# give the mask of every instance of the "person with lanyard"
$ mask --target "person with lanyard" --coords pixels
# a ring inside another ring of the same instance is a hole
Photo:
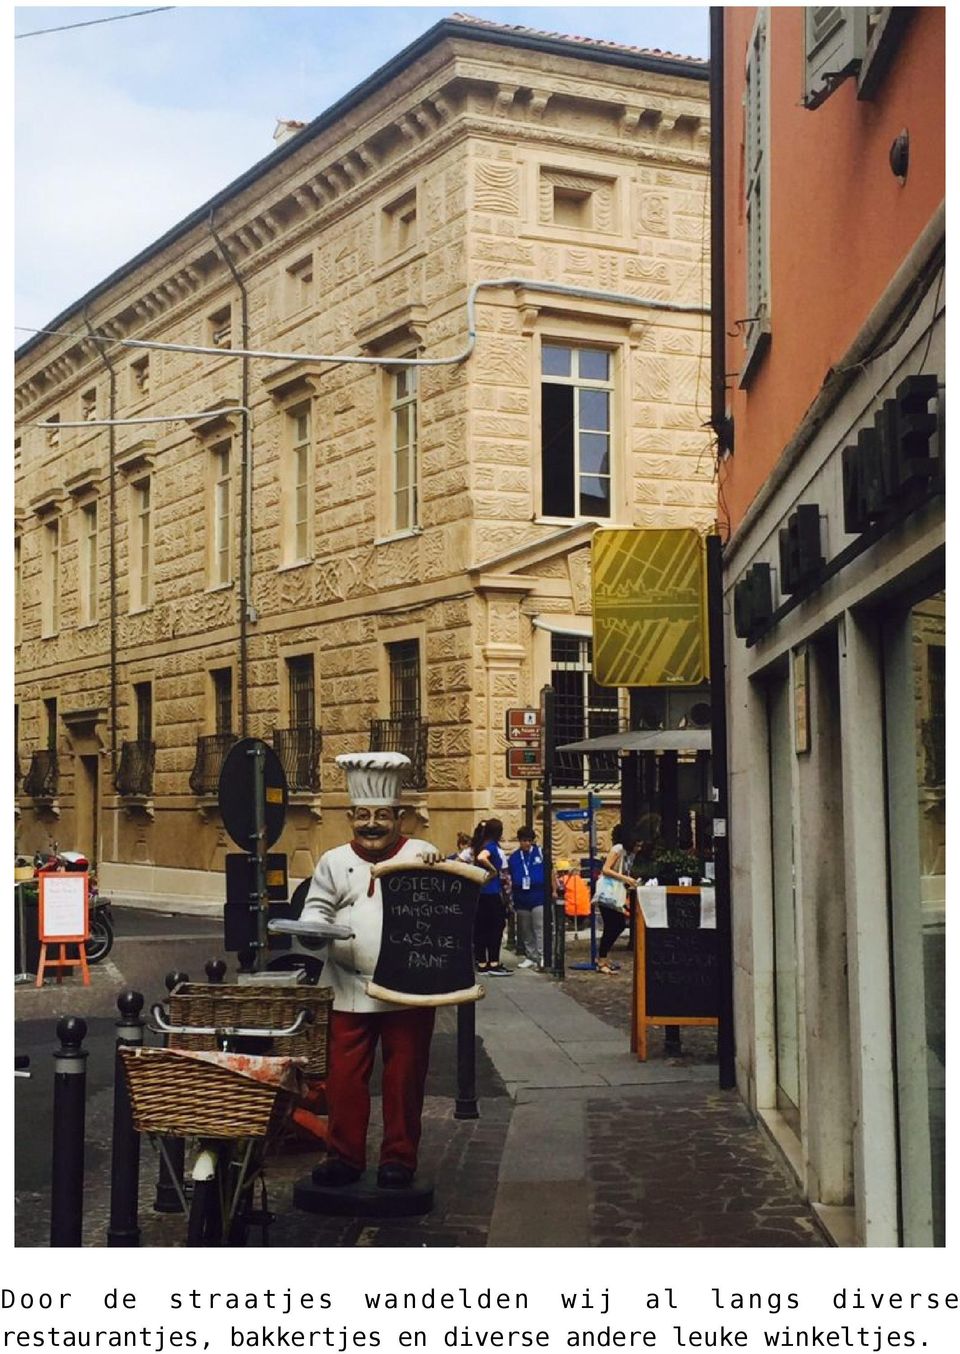
[[[478,823],[472,841],[475,863],[487,870],[488,879],[481,887],[477,909],[474,936],[475,965],[478,972],[494,976],[510,976],[510,971],[500,962],[500,950],[506,918],[506,905],[504,900],[502,874],[505,863],[499,844],[504,828],[501,820],[492,818]]]
[[[536,834],[531,826],[522,826],[517,832],[518,848],[508,857],[508,867],[513,887],[513,903],[519,939],[525,956],[517,967],[522,969],[543,968],[543,911],[545,900],[545,864],[541,848],[536,843]]]

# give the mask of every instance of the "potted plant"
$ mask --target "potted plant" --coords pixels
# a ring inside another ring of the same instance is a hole
[[[676,885],[680,877],[687,877],[698,881],[702,873],[699,858],[694,854],[678,848],[664,848],[655,853],[652,872],[660,885]]]

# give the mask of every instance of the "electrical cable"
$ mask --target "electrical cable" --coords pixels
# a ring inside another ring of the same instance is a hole
[[[177,7],[175,6],[166,6],[125,13],[108,17],[38,30],[34,30],[14,35],[14,41],[23,38],[55,33],[101,24],[168,11]]]

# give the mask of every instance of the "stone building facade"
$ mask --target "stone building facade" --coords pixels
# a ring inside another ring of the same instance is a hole
[[[529,703],[562,670],[569,737],[617,728],[618,696],[591,686],[589,541],[596,525],[712,525],[715,499],[707,435],[708,139],[705,63],[454,18],[443,22],[61,315],[17,352],[16,590],[18,850],[33,850],[51,837],[92,852],[115,895],[223,899],[218,873],[229,844],[215,804],[223,752],[239,734],[275,744],[292,788],[282,840],[296,878],[342,835],[344,788],[333,758],[358,746],[401,746],[415,758],[409,801],[428,809],[431,835],[443,848],[489,812],[519,824],[524,786],[505,777],[505,708]],[[560,794],[581,792],[598,768],[570,764]]]

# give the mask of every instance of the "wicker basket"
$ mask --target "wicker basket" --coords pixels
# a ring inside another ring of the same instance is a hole
[[[307,1058],[307,1075],[323,1077],[327,1074],[329,1016],[333,1000],[332,989],[307,985],[271,986],[182,983],[170,995],[170,1024],[211,1027],[282,1028],[292,1025],[299,1010],[307,1006],[313,1013],[315,1020],[296,1035],[277,1041],[274,1051],[285,1056],[299,1056]],[[215,1051],[218,1046],[214,1035],[182,1035],[169,1037],[169,1048],[193,1051]]]
[[[293,1096],[278,1086],[256,1081],[218,1064],[187,1058],[166,1049],[119,1048],[129,1088],[134,1126],[138,1132],[186,1137],[236,1138],[263,1137],[280,1126],[292,1106]]]

